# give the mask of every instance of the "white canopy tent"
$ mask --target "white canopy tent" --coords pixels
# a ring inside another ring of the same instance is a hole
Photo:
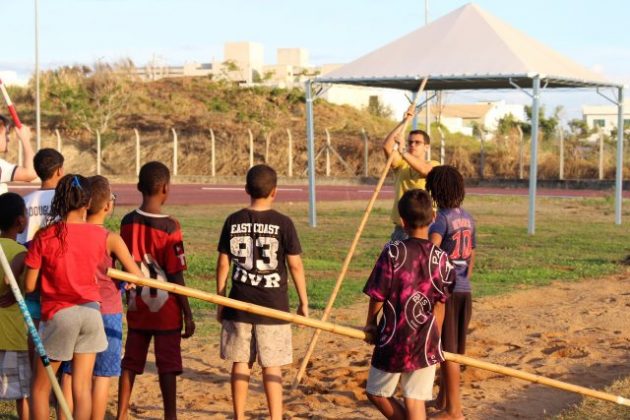
[[[532,98],[532,131],[529,191],[529,212],[528,233],[535,233],[535,204],[537,176],[538,117],[541,90],[548,88],[594,88],[603,96],[618,106],[618,127],[623,127],[623,85],[607,81],[602,77],[554,51],[473,4],[467,4],[445,16],[374,51],[326,75],[306,82],[307,134],[310,196],[309,217],[311,226],[316,226],[313,108],[313,84],[342,84],[399,89],[414,92],[424,76],[430,77],[425,89],[435,91],[452,90],[507,89],[518,88]],[[618,129],[615,195],[615,223],[621,224],[623,131]],[[599,92],[599,88],[612,88],[617,91],[617,98],[610,98]],[[523,89],[531,89],[531,93]]]

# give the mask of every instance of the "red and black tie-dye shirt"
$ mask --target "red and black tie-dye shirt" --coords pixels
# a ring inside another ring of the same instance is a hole
[[[434,305],[438,302],[444,303],[452,291],[455,279],[455,273],[446,253],[427,240],[415,238],[388,243],[379,258],[364,288],[364,293],[376,300],[383,302],[383,313],[378,326],[375,348],[372,359],[372,367],[388,372],[409,372],[439,363],[444,362],[437,322],[433,314]]]

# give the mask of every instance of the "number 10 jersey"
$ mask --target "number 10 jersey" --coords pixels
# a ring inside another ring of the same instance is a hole
[[[231,287],[229,297],[235,299],[284,311],[289,312],[286,255],[299,255],[302,251],[295,227],[290,218],[274,210],[257,211],[249,209],[243,209],[234,213],[227,218],[223,227],[217,251],[228,255],[232,263]],[[281,324],[286,322],[224,307],[223,318],[227,320],[263,324]]]

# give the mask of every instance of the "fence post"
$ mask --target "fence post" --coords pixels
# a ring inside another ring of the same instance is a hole
[[[479,128],[480,149],[480,160],[479,175],[480,179],[484,179],[485,159],[484,136],[484,135],[483,131]]]
[[[599,130],[599,178],[600,182],[604,177],[604,132],[601,130]]]
[[[288,139],[288,176],[291,177],[293,176],[293,165],[292,144],[292,135],[291,130],[287,128],[286,131],[287,131]]]
[[[366,132],[364,128],[361,129],[363,139],[364,141],[364,176],[367,178],[369,175],[369,140]]]
[[[564,179],[564,131],[561,126],[559,135],[560,139],[559,164],[560,165],[559,170],[559,179],[562,180]]]
[[[60,133],[58,129],[55,129],[55,132],[57,140],[57,150],[60,154],[61,153],[62,147],[62,139]]]
[[[269,152],[271,136],[271,132],[270,132],[266,134],[265,139],[265,163],[268,164],[269,160]]]
[[[328,178],[330,175],[330,151],[331,143],[330,134],[328,129],[325,129],[326,137],[325,155],[326,161],[325,160],[326,166],[326,172],[325,174]]]
[[[445,137],[442,129],[439,125],[437,128],[440,135],[440,164],[444,166],[445,158]]]
[[[524,137],[522,129],[519,123],[516,127],[519,134],[519,179],[523,179],[524,175]]]
[[[214,178],[216,176],[215,157],[215,137],[213,129],[210,129],[211,147],[211,174]]]
[[[97,175],[101,175],[101,138],[100,131],[96,130],[97,153],[96,154],[96,173]]]
[[[135,164],[136,168],[136,175],[138,176],[140,172],[140,137],[139,132],[138,130],[134,128],[135,138],[135,142],[136,160]]]
[[[175,129],[173,128],[171,129],[173,136],[173,175],[176,176],[178,175],[178,137]]]
[[[248,129],[249,141],[249,166],[250,168],[254,166],[254,147],[253,134],[251,130],[252,129]]]

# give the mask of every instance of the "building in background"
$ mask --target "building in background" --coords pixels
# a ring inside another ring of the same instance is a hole
[[[600,128],[605,133],[609,135],[611,131],[617,129],[618,117],[618,108],[614,105],[584,105],[582,109],[583,118],[589,129]],[[624,101],[624,129],[630,128],[630,100]]]

